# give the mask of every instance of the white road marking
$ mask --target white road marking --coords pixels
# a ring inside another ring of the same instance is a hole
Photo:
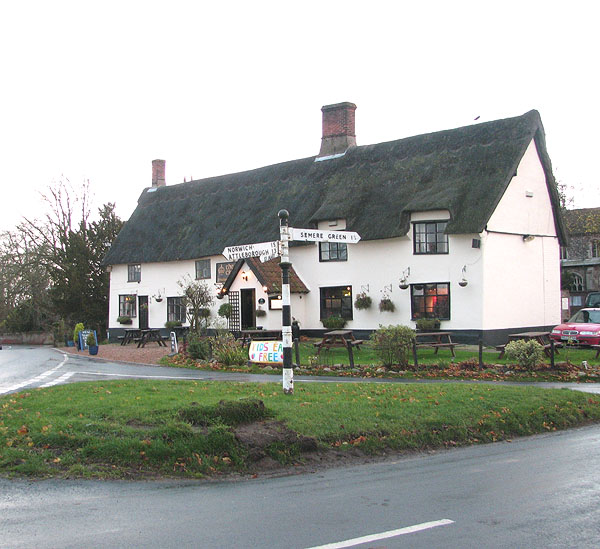
[[[40,386],[40,388],[45,388],[53,386],[67,381],[74,373],[75,372],[67,372],[61,376]]]
[[[85,375],[110,376],[116,377],[135,378],[163,379],[186,380],[194,381],[201,380],[205,379],[201,377],[167,376],[146,375],[138,374],[123,374],[100,372],[96,372],[82,371],[80,372],[72,372],[75,373]]]
[[[6,393],[13,392],[24,387],[31,385],[43,380],[47,377],[51,375],[63,366],[68,360],[68,355],[64,354],[64,360],[55,367],[42,373],[34,378],[9,386],[0,387],[0,394],[4,394]]]
[[[417,532],[441,526],[449,525],[455,522],[446,518],[441,520],[428,522],[381,533],[369,535],[344,541],[313,547],[308,549],[340,549],[389,538],[411,533]]]

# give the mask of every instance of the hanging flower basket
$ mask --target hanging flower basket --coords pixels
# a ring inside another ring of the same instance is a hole
[[[389,298],[385,297],[383,298],[382,298],[379,304],[379,310],[382,312],[394,312],[395,310],[395,305]]]
[[[370,296],[369,296],[364,292],[357,294],[354,305],[356,309],[368,309],[370,308],[372,304],[372,300]]]

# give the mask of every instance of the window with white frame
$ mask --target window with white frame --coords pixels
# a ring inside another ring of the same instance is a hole
[[[585,287],[583,277],[577,273],[571,272],[571,279],[570,283],[569,288],[571,292],[583,292]]]
[[[183,324],[186,320],[186,309],[183,297],[167,297],[167,321],[182,322]]]
[[[141,264],[129,264],[128,267],[128,282],[140,282],[141,280]]]
[[[195,261],[195,277],[197,280],[202,279],[211,279],[211,263],[210,259],[201,259]]]
[[[137,301],[137,296],[134,294],[127,295],[119,295],[119,317],[130,317],[132,318],[137,316],[137,309],[136,305]]]

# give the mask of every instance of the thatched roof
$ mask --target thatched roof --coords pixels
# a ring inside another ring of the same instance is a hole
[[[138,206],[117,237],[105,259],[104,264],[156,262],[198,258],[218,254],[227,246],[277,240],[279,233],[277,212],[284,207],[290,212],[290,227],[314,227],[319,220],[346,218],[347,230],[358,232],[365,241],[403,236],[409,231],[410,212],[446,209],[452,214],[446,230],[450,234],[469,234],[482,232],[502,196],[531,140],[535,138],[555,210],[556,228],[562,241],[564,236],[551,164],[546,151],[543,127],[538,111],[531,111],[521,116],[377,144],[350,148],[343,157],[317,162],[313,157],[282,163],[253,170],[174,185],[144,190],[138,201]]]
[[[581,209],[565,210],[563,213],[565,223],[569,235],[577,235],[596,234],[600,233],[600,208],[583,208]]]

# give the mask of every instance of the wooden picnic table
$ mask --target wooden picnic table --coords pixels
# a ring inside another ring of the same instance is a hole
[[[160,331],[160,329],[145,329],[140,331],[141,335],[137,347],[140,348],[140,347],[144,348],[147,343],[154,341],[160,346],[166,347],[166,344],[162,338]]]
[[[353,348],[361,349],[359,348],[364,342],[364,340],[355,339],[353,332],[350,330],[335,330],[325,333],[321,341],[313,344],[317,347],[317,356],[319,356],[321,350],[324,348],[328,350],[333,347],[346,348],[349,356],[350,367],[354,368]]]
[[[121,341],[121,345],[126,345],[131,342],[132,342],[141,337],[140,330],[138,329],[129,328],[124,330],[124,335],[122,340]]]
[[[454,349],[458,344],[453,342],[451,338],[451,332],[444,332],[438,331],[434,332],[416,332],[416,348],[422,348],[426,347],[435,349],[435,354],[437,354],[440,348],[449,348],[453,357],[456,357]]]
[[[550,332],[546,331],[527,331],[529,332],[524,332],[509,334],[508,337],[509,342],[519,340],[532,340],[536,341],[543,346],[545,355],[550,358],[551,354],[551,347]],[[506,344],[496,346],[496,350],[500,351],[499,360],[504,356]],[[563,346],[559,343],[554,344],[556,354],[558,354],[558,348]]]
[[[333,347],[350,348],[354,347],[359,348],[364,342],[364,340],[357,340],[351,330],[335,330],[325,333],[321,341],[314,344],[318,349],[317,356],[323,348],[329,349]]]
[[[247,343],[248,347],[253,340],[265,341],[280,340],[282,339],[282,330],[241,330],[241,343],[243,348]]]

